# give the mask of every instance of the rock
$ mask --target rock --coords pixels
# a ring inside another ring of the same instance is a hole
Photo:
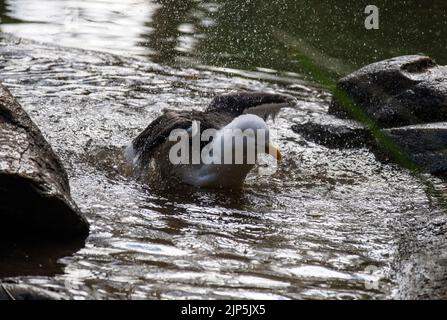
[[[396,226],[405,226],[400,228],[390,227],[398,236],[399,239],[396,244],[396,249],[398,253],[395,260],[392,265],[395,275],[396,290],[393,299],[416,300],[427,299],[434,300],[447,299],[447,243],[446,239],[447,229],[447,216],[444,209],[434,197],[430,197],[432,201],[430,206],[430,210],[424,214],[412,213],[405,214],[399,217]]]
[[[383,133],[389,136],[409,157],[413,162],[424,171],[432,173],[441,174],[447,172],[447,122],[424,124],[392,128],[382,129]],[[296,124],[292,126],[292,130],[308,140],[326,147],[339,149],[368,147],[376,156],[378,160],[386,162],[390,159],[366,128],[351,120],[343,120],[335,118],[324,117],[325,120],[314,120],[301,124]]]
[[[0,84],[0,223],[2,227],[0,235],[18,239],[30,237],[37,237],[55,239],[64,239],[83,238],[88,235],[89,225],[71,198],[67,174],[60,161],[42,135],[40,131],[6,88]]]
[[[326,115],[301,124],[296,124],[291,127],[293,131],[301,135],[305,139],[329,148],[359,148],[369,146],[374,143],[370,133],[363,126],[352,120],[344,120],[336,118],[333,116]]]
[[[438,66],[431,58],[424,56],[412,55],[394,58],[371,64],[339,80],[338,87],[343,90],[371,117],[376,120],[379,127],[394,127],[424,123],[447,121],[447,66]],[[329,109],[329,114],[335,115],[342,118],[350,118],[343,108],[334,98]]]
[[[401,147],[403,151],[407,153],[415,164],[427,172],[434,173],[443,173],[447,172],[447,122],[443,122],[441,123],[424,124],[384,129],[383,131],[388,134],[395,143]]]
[[[382,129],[410,158],[415,164],[426,172],[443,174],[447,172],[447,122],[426,124]],[[324,146],[333,149],[361,148],[366,147],[376,154],[378,159],[384,161],[389,160],[389,155],[385,154],[376,141],[366,129],[354,121],[348,120],[343,120],[334,118],[330,121],[315,121],[315,120],[300,124],[296,124],[292,126],[292,130],[300,135],[307,140]]]
[[[440,174],[447,173],[447,67],[438,65],[429,57],[413,55],[394,58],[369,65],[339,80],[338,87],[346,92],[362,110],[374,119],[383,132],[391,138],[403,153],[407,154],[414,164],[427,172]],[[389,160],[389,156],[366,129],[360,124],[352,120],[345,120],[351,118],[335,98],[332,101],[327,115],[307,123],[294,125],[292,129],[306,139],[331,148],[348,148],[369,147],[376,155],[379,160]]]
[[[66,298],[60,294],[39,288],[28,285],[22,284],[12,284],[0,283],[0,300],[65,300]]]

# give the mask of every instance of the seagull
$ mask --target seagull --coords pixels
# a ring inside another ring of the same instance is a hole
[[[292,107],[296,105],[296,99],[290,95],[269,93],[239,91],[216,96],[204,111],[186,111],[164,110],[163,114],[148,125],[146,129],[137,136],[126,149],[126,157],[135,175],[139,178],[154,183],[180,184],[208,188],[232,188],[242,186],[248,173],[255,167],[258,154],[265,154],[270,155],[278,161],[283,159],[279,149],[271,143],[269,131],[266,121],[270,116],[274,121],[276,116],[283,107]],[[172,161],[179,157],[179,151],[184,153],[180,161]],[[180,145],[179,139],[187,144],[185,149],[180,149],[186,145]],[[207,132],[208,137],[203,138]]]

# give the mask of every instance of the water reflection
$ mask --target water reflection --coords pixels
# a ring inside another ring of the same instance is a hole
[[[447,30],[447,3],[442,0],[433,0],[422,3],[416,0],[392,2],[384,0],[374,1],[380,10],[380,30],[366,31],[364,25],[366,1],[308,1],[282,0],[264,1],[202,0],[198,1],[186,0],[133,0],[124,2],[117,0],[63,1],[41,0],[1,0],[0,7],[2,21],[1,30],[25,37],[65,45],[127,54],[131,53],[146,56],[158,63],[214,66],[268,73],[280,71],[302,73],[295,51],[302,51],[313,56],[320,56],[337,73],[344,73],[373,61],[403,54],[425,53],[432,56],[440,63],[447,63],[447,53],[444,42]],[[286,34],[296,41],[283,41],[278,32]]]
[[[28,241],[24,242],[10,241],[6,239],[2,239],[0,243],[0,278],[11,277],[15,277],[24,275],[29,276],[52,276],[63,273],[65,265],[59,262],[60,258],[70,256],[85,246],[84,241],[67,242],[56,244],[43,241],[36,241],[32,243]]]
[[[104,1],[98,0],[83,1],[69,0],[60,1],[48,0],[2,0],[2,18],[1,31],[12,33],[18,36],[44,42],[48,42],[64,46],[75,47],[92,50],[106,51],[123,54],[139,54],[144,55],[148,53],[149,49],[139,45],[144,39],[139,35],[146,31],[145,23],[150,22],[153,13],[158,7],[149,0],[131,0],[127,1],[111,0]]]

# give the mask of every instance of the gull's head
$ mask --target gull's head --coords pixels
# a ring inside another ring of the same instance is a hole
[[[230,123],[219,131],[216,138],[227,159],[232,159],[232,164],[243,164],[254,165],[258,155],[261,154],[268,154],[272,156],[277,160],[281,160],[282,156],[279,150],[270,140],[270,131],[265,121],[259,116],[251,114],[243,114],[236,118]]]
[[[240,187],[243,183],[247,175],[256,164],[259,154],[269,154],[277,160],[282,160],[281,152],[270,142],[270,132],[266,123],[261,117],[251,114],[244,114],[237,117],[227,125],[213,134],[212,142],[205,146],[201,153],[201,163],[197,165],[187,166],[179,166],[177,173],[185,183],[200,187]],[[194,135],[194,128],[192,132]]]

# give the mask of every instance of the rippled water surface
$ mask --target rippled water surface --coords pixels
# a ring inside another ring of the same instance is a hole
[[[71,298],[254,298],[266,299],[333,298],[340,299],[393,297],[398,289],[395,266],[402,249],[402,229],[408,220],[430,215],[437,210],[419,182],[405,171],[393,165],[380,164],[368,150],[331,150],[306,141],[290,129],[293,124],[317,117],[326,111],[330,96],[304,80],[287,50],[270,50],[271,41],[256,48],[257,38],[248,33],[240,46],[230,20],[235,16],[217,14],[229,6],[226,1],[215,3],[204,1],[107,1],[2,1],[2,30],[33,39],[115,53],[119,55],[74,49],[66,49],[3,35],[0,50],[0,77],[28,112],[61,157],[69,173],[74,198],[91,223],[91,234],[85,245],[75,244],[81,249],[72,255],[58,248],[34,248],[25,265],[15,254],[9,257],[0,273],[17,281],[59,291]],[[294,95],[299,101],[297,108],[284,109],[271,126],[285,157],[272,177],[252,174],[241,191],[212,191],[178,188],[161,192],[132,180],[123,172],[121,149],[166,108],[203,109],[214,95],[233,89],[280,92]],[[335,51],[339,62],[337,70],[390,54],[384,42],[377,46],[381,51],[372,55],[356,46],[359,59],[348,59],[346,53]],[[417,50],[416,41],[394,50]],[[246,20],[248,24],[263,25],[262,16],[257,20]],[[39,5],[43,3],[49,8],[44,16]],[[223,50],[218,39],[225,39],[227,46]],[[220,37],[216,25],[227,30]],[[327,53],[329,42],[319,49]],[[285,20],[286,28],[294,20]],[[435,54],[437,46],[430,46]]]

